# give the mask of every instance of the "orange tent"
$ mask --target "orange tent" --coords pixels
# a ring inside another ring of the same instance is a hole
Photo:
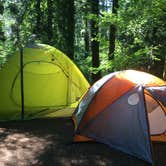
[[[75,132],[74,141],[96,141],[107,144],[111,147],[117,149],[134,156],[147,161],[153,164],[152,156],[151,141],[161,141],[166,142],[166,82],[150,74],[143,72],[132,70],[123,71],[112,73],[104,77],[95,83],[89,90],[86,94],[76,110],[73,115],[73,119],[75,124],[76,131]]]

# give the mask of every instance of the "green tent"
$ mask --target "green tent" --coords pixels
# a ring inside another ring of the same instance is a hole
[[[71,116],[74,109],[77,105],[81,97],[85,93],[89,86],[88,82],[73,62],[65,55],[61,52],[55,48],[47,45],[39,44],[30,48],[23,48],[23,63],[24,97],[24,118],[27,119],[39,118],[50,117],[62,117]],[[15,120],[20,119],[21,115],[21,97],[20,64],[20,56],[19,52],[16,52],[15,55],[11,56],[6,64],[1,68],[0,73],[0,120]]]

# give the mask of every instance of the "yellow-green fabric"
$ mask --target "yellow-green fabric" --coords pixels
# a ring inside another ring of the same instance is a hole
[[[79,100],[82,96],[87,90],[89,86],[87,81],[80,71],[72,61],[64,54],[60,51],[53,47],[43,44],[34,46],[33,48],[23,48],[23,60],[24,66],[23,70],[24,74],[24,87],[25,119],[39,118],[50,117],[60,117],[71,116],[73,110],[77,105]],[[11,56],[6,64],[1,68],[0,73],[0,120],[15,120],[20,119],[21,109],[20,67],[20,57],[19,52],[16,52],[15,55]]]

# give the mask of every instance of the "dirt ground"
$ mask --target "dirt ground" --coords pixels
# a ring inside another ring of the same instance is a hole
[[[74,128],[71,119],[62,119],[50,119],[34,120],[18,122],[6,122],[0,123],[0,166],[149,166],[149,164],[141,160],[118,151],[114,150],[103,144],[97,143],[72,143]],[[154,144],[155,160],[155,166],[166,166],[166,144]]]

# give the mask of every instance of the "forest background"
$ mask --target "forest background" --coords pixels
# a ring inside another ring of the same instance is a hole
[[[22,47],[36,43],[41,43],[48,44],[57,48],[69,56],[77,65],[82,71],[91,84],[92,83],[108,73],[120,70],[131,69],[135,69],[145,71],[153,74],[161,78],[166,80],[166,12],[166,0],[0,0],[0,62],[1,67],[15,51]]]

